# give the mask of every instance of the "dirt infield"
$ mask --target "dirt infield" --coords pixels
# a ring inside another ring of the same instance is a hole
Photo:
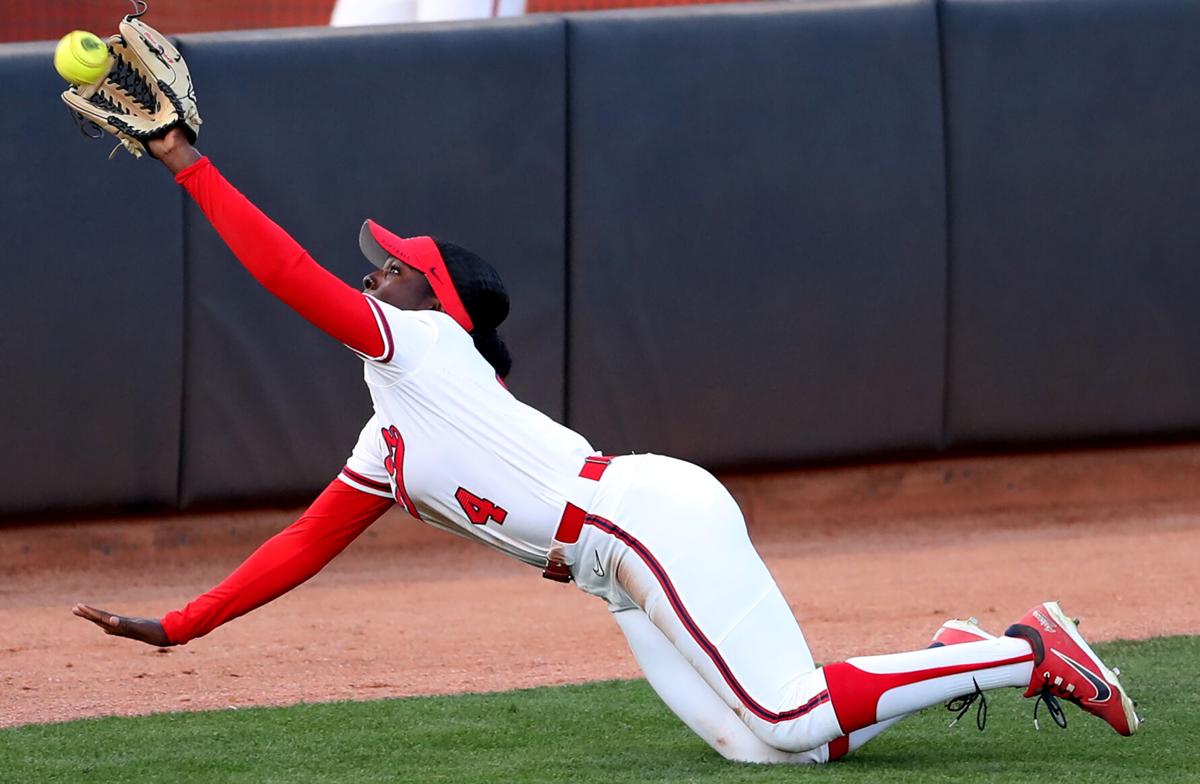
[[[68,611],[76,600],[127,613],[157,616],[217,582],[266,536],[293,520],[296,510],[0,528],[0,727],[102,715],[491,690],[637,676],[637,667],[603,606],[573,588],[542,580],[537,571],[391,512],[314,580],[281,600],[186,646],[162,651],[106,636]],[[752,535],[797,614],[818,660],[922,646],[944,617],[974,614],[996,631],[1037,601],[1054,597],[1085,618],[1084,631],[1095,640],[1200,632],[1200,570],[1200,444],[1044,455],[976,458],[725,477],[750,519]]]

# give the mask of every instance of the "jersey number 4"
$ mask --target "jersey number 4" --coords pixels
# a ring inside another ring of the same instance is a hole
[[[471,523],[478,525],[486,524],[490,519],[502,525],[507,516],[507,511],[488,500],[479,497],[464,488],[459,487],[455,496]]]

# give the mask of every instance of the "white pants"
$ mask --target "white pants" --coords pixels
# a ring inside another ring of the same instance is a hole
[[[674,459],[649,454],[614,458],[601,480],[579,539],[571,552],[573,577],[580,588],[607,601],[653,689],[685,723],[724,757],[755,762],[825,762],[857,747],[910,712],[975,691],[975,687],[1028,686],[1033,654],[1024,640],[1005,638],[885,656],[864,657],[816,669],[805,639],[787,603],[748,538],[742,513],[724,487],[702,468]]]

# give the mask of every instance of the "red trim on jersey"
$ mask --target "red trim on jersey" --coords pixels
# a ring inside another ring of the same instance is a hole
[[[380,254],[368,252],[371,248],[368,242],[373,241],[386,254],[421,272],[425,276],[447,315],[451,316],[468,334],[473,330],[473,323],[456,289],[435,241],[427,236],[404,238],[391,232],[369,218],[364,224],[365,232],[360,231],[360,245],[371,261],[382,268],[387,257],[380,258]]]
[[[389,323],[379,303],[373,298],[368,295],[364,295],[369,305],[374,311],[378,318],[378,327],[384,342],[385,350],[381,357],[373,358],[385,364],[390,362],[394,355],[395,344]]]
[[[173,643],[182,644],[208,633],[220,625],[244,614],[278,597],[312,577],[393,505],[391,500],[363,492],[334,479],[294,523],[265,542],[231,574],[217,586],[187,604],[184,608],[167,613],[160,621],[168,638]]]
[[[594,515],[587,515],[584,522],[618,538],[632,549],[650,569],[665,592],[672,607],[693,639],[711,660],[739,701],[753,714],[764,721],[774,724],[796,719],[806,715],[830,700],[830,691],[823,690],[801,705],[779,712],[771,711],[754,700],[738,680],[714,643],[709,640],[696,623],[684,605],[681,598],[661,565],[640,541],[608,520]]]
[[[849,735],[844,735],[830,741],[828,745],[828,761],[832,762],[842,758],[849,753]]]
[[[360,474],[346,466],[340,471],[350,479],[356,482],[372,489],[390,493],[391,489],[390,484],[371,479]]]
[[[263,213],[225,179],[206,156],[177,174],[176,179],[194,199],[228,247],[257,281],[309,322],[357,352],[370,357],[391,356],[366,297],[322,267],[286,232]]]
[[[898,673],[873,673],[862,670],[846,662],[825,665],[824,671],[829,692],[833,697],[834,710],[844,734],[869,726],[877,722],[877,708],[880,697],[889,690],[911,684],[943,677],[1033,661],[1033,652],[1025,655],[991,662],[955,665]]]
[[[393,481],[395,489],[395,498],[411,516],[419,520],[423,520],[406,490],[403,475],[405,448],[403,438],[396,427],[393,425],[387,428],[382,428],[381,433],[388,451],[384,461],[385,469]]]

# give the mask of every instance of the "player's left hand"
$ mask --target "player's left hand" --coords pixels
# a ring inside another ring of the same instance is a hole
[[[160,622],[155,619],[122,616],[83,604],[76,604],[72,611],[74,615],[90,621],[104,630],[106,634],[128,638],[149,644],[164,647],[174,645],[168,638]]]
[[[139,19],[141,13],[126,15],[119,24],[119,34],[108,39],[111,66],[106,74],[90,84],[69,87],[61,96],[87,136],[97,130],[113,135],[134,157],[141,157],[147,150],[147,143],[172,127],[181,127],[194,143],[202,122],[198,109],[190,72],[181,54],[165,36]]]

